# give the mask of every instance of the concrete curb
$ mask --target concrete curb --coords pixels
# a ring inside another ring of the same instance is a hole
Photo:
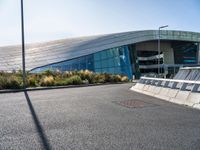
[[[119,82],[117,83],[104,83],[100,84],[102,83],[96,84],[88,84],[74,85],[60,86],[44,87],[33,88],[19,89],[12,89],[0,90],[0,94],[7,93],[15,93],[27,91],[34,91],[49,90],[57,89],[72,88],[86,87],[95,86],[107,85],[118,84],[125,84],[130,82]]]

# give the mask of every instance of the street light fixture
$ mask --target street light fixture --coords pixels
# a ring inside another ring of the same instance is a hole
[[[23,73],[23,84],[24,90],[26,87],[26,77],[25,62],[25,49],[24,34],[24,21],[23,6],[23,0],[21,0],[21,29],[22,43],[22,59]]]
[[[165,28],[169,26],[167,25],[163,26],[160,26],[158,29],[158,76],[160,73],[160,30],[163,28]]]

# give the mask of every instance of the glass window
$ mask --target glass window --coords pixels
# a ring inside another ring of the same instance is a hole
[[[87,65],[87,69],[93,71],[94,69],[94,63],[92,62],[88,62]]]
[[[72,64],[72,69],[74,70],[78,70],[78,64]]]
[[[114,56],[118,56],[119,54],[119,48],[114,48],[113,51]]]
[[[102,68],[102,73],[107,73],[107,68]]]
[[[94,69],[94,65],[93,62],[89,62],[87,66],[87,69],[91,71],[95,70]]]
[[[80,62],[86,62],[86,56],[82,56],[84,57],[81,57]]]
[[[84,62],[80,63],[80,70],[86,70],[86,64],[87,63]]]
[[[119,57],[115,57],[114,60],[114,65],[116,66],[120,66],[120,58]]]
[[[101,59],[106,59],[107,57],[107,51],[105,50],[103,51],[101,51]]]
[[[102,60],[102,68],[108,67],[108,60]]]
[[[127,73],[128,68],[126,67],[122,67],[121,69],[121,73],[124,75],[128,74]]]
[[[113,57],[113,53],[112,49],[108,49],[107,52],[107,56],[108,58],[112,58]]]
[[[68,65],[69,63],[69,61],[65,61],[64,63],[63,61],[63,65]]]
[[[94,54],[89,54],[91,55],[84,56],[74,59],[65,61],[50,65],[35,69],[31,72],[36,71],[43,71],[49,69],[49,68],[58,69],[62,71],[66,71],[66,70],[70,71],[75,70],[83,70],[87,69],[92,71],[110,73],[120,74],[122,73],[127,75],[130,77],[132,76],[131,71],[130,63],[129,60],[128,47],[126,46],[120,46],[122,47],[113,48],[101,51]],[[185,61],[192,62],[193,59],[191,59]]]
[[[113,67],[111,68],[109,68],[109,73],[114,74],[115,72]]]
[[[101,68],[102,66],[101,65],[101,61],[96,61],[94,62],[95,68]]]
[[[126,66],[127,65],[126,58],[124,55],[122,56],[120,56],[120,65],[122,66]]]
[[[68,62],[71,64],[73,64],[77,62],[75,61],[77,60],[73,59]]]
[[[95,72],[100,73],[102,72],[102,69],[95,69]]]
[[[109,58],[111,59],[108,59],[108,67],[114,67],[115,66],[113,58]]]
[[[119,49],[119,53],[120,57],[122,55],[124,55],[124,50],[121,46]]]
[[[94,54],[94,60],[96,61],[101,60],[101,56],[100,52],[98,52]]]
[[[93,71],[94,69],[93,55],[91,55],[93,54],[89,55],[86,57],[87,61],[86,69],[87,68],[89,70]]]
[[[69,66],[69,71],[73,70],[71,63]]]
[[[172,46],[173,46],[175,59],[175,64],[196,64],[197,62],[197,47],[194,43],[188,42],[174,42]]]
[[[92,55],[88,55],[86,58],[88,63],[91,62],[93,62],[93,56]]]
[[[121,74],[121,69],[122,68],[118,67],[113,68],[115,69],[115,74]]]

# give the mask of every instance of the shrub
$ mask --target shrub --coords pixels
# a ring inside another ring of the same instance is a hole
[[[104,73],[105,78],[105,82],[112,82],[112,75]]]
[[[95,74],[93,73],[94,74],[89,74],[86,79],[86,81],[87,79],[90,84],[96,83]]]
[[[89,82],[86,78],[86,80],[82,80],[82,83],[85,84],[89,84]]]
[[[42,73],[47,76],[53,75],[53,71],[51,70],[46,70]]]
[[[82,80],[78,75],[74,75],[74,76],[68,78],[64,80],[64,85],[73,85],[73,84],[77,85],[78,84],[82,84]]]
[[[22,87],[22,79],[13,75],[9,76],[11,75],[7,75],[5,76],[0,76],[0,89],[18,89]]]
[[[36,87],[38,82],[37,80],[37,76],[32,76],[28,77],[28,78],[27,82],[28,86],[32,87]]]
[[[115,75],[105,73],[103,74],[100,73],[98,74],[88,70],[82,71],[84,70],[78,71],[67,71],[63,73],[59,72],[61,71],[56,71],[48,70],[47,71],[40,73],[35,74],[31,74],[27,72],[27,85],[28,87],[45,86],[53,86],[58,85],[56,86],[65,85],[82,84],[86,84],[91,83],[89,84],[112,82],[112,83],[117,82],[125,82],[129,81],[127,76]],[[17,72],[9,73],[4,72],[0,72],[0,89],[14,89],[21,88],[23,84],[22,83],[22,75],[21,71]]]
[[[1,77],[4,73],[5,72],[0,71],[0,75]]]
[[[121,76],[119,75],[112,75],[112,82],[121,82]]]
[[[55,83],[54,79],[52,75],[48,76],[46,76],[41,79],[40,84],[42,86],[53,86]]]
[[[121,78],[121,82],[128,82],[129,80],[127,76],[122,76]]]
[[[5,73],[6,74],[1,74],[0,77],[0,89],[17,89],[22,88],[22,78],[16,76],[11,74]]]
[[[69,71],[65,71],[62,76],[64,78],[68,78],[72,76],[73,74],[73,73]]]
[[[76,72],[78,73],[76,74],[80,76],[82,80],[88,80],[89,82],[90,83],[91,83],[94,77],[94,73],[92,71],[86,70],[82,70],[78,72]]]
[[[8,87],[6,88],[17,89],[22,88],[22,79],[13,75],[9,77],[8,80]]]
[[[55,81],[54,85],[57,86],[61,86],[65,85],[65,83],[64,79],[55,79]]]
[[[119,75],[105,74],[104,73],[105,77],[105,81],[108,82],[114,82],[112,83],[117,82],[121,82],[121,76]]]
[[[0,89],[4,89],[7,88],[8,82],[8,78],[4,76],[0,75]]]
[[[40,73],[45,76],[51,76],[55,77],[56,76],[60,76],[62,74],[59,70],[55,70],[48,69],[48,70],[43,71],[45,72]]]
[[[95,83],[105,83],[106,81],[106,79],[105,74],[96,74],[95,79]]]

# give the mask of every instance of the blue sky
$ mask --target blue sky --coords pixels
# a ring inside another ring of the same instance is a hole
[[[156,29],[160,26],[165,25],[169,25],[168,29],[173,30],[182,30],[200,32],[200,0],[24,0],[25,26],[25,34],[26,42],[28,43],[53,40],[58,39],[82,36],[120,32],[137,30]],[[7,45],[20,44],[21,40],[20,15],[20,0],[0,0],[0,46]]]

